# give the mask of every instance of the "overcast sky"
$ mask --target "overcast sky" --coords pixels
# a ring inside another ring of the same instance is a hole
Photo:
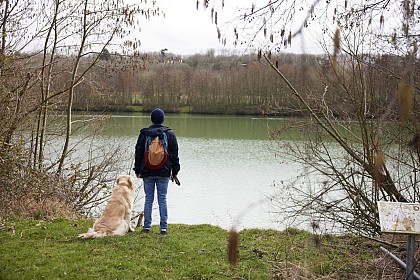
[[[236,50],[232,44],[232,40],[228,41],[226,47],[219,43],[215,24],[211,21],[211,9],[204,10],[201,0],[198,11],[196,6],[197,0],[157,0],[156,6],[164,10],[166,16],[154,17],[148,20],[142,18],[140,37],[141,43],[140,52],[154,52],[166,48],[171,53],[184,55],[200,53],[204,53],[210,49],[215,49],[217,54],[219,50],[224,48]],[[238,8],[245,7],[251,1],[247,0],[225,0],[225,6],[218,20],[219,25],[239,15]],[[284,51],[288,52],[299,53],[305,52],[310,53],[318,53],[321,51],[309,42],[314,35],[306,34],[304,48],[301,40],[293,40],[291,46]],[[240,48],[236,48],[240,53]]]

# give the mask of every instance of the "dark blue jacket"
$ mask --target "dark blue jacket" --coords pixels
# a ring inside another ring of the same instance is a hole
[[[140,174],[142,178],[151,176],[170,177],[171,173],[173,175],[177,175],[180,169],[178,154],[178,146],[176,136],[172,130],[166,126],[153,124],[150,127],[141,129],[135,148],[135,161],[133,169],[136,175]],[[165,132],[167,136],[168,140],[168,160],[165,165],[163,169],[157,170],[151,170],[145,167],[144,159],[145,147],[145,143],[146,135],[152,136],[156,136],[161,134]]]

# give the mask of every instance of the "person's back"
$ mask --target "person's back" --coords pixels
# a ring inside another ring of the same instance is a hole
[[[143,232],[149,233],[152,223],[152,212],[155,188],[156,186],[158,199],[160,218],[160,230],[161,234],[167,234],[167,207],[166,198],[169,179],[178,181],[177,176],[180,169],[178,154],[178,145],[176,135],[170,128],[163,125],[164,119],[164,111],[158,108],[152,111],[151,116],[152,125],[146,128],[141,129],[135,148],[135,161],[133,170],[138,178],[142,178],[145,192],[144,219]],[[158,168],[154,168],[146,163],[145,155],[148,149],[149,141],[146,139],[153,139],[159,136],[159,140],[165,138],[168,143],[161,143],[167,145],[167,160]],[[161,137],[165,133],[167,137]]]

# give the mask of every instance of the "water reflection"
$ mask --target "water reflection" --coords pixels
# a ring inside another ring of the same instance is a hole
[[[257,139],[268,140],[269,136],[268,129],[277,127],[278,123],[284,121],[284,119],[263,118],[259,118],[248,116],[219,116],[197,115],[190,115],[184,114],[174,115],[166,114],[164,125],[171,127],[176,132],[177,136],[191,138],[235,139]],[[138,134],[140,128],[150,125],[150,119],[149,115],[139,114],[124,114],[122,115],[112,115],[111,121],[108,125],[109,131],[107,132],[115,136],[120,135],[133,135]]]

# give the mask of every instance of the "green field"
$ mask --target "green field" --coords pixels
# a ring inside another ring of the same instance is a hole
[[[228,231],[209,225],[170,225],[170,233],[166,236],[161,236],[156,228],[152,228],[151,234],[142,234],[139,230],[122,237],[108,237],[100,239],[86,240],[78,239],[77,235],[85,231],[93,222],[89,220],[62,220],[46,221],[17,219],[2,221],[0,229],[0,279],[392,279],[385,276],[402,272],[392,270],[392,262],[380,253],[379,248],[381,244],[364,238],[349,236],[317,236],[304,231],[291,229],[280,232],[272,230],[244,230],[239,232],[238,253],[238,262],[235,267],[230,264],[227,257]]]

